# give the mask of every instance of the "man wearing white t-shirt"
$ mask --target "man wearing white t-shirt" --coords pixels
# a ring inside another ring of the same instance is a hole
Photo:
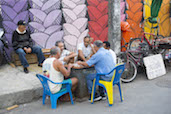
[[[62,61],[63,64],[66,64],[69,63],[72,59],[73,61],[75,56],[76,58],[77,54],[76,53],[68,51],[69,50],[64,49],[64,43],[61,41],[57,41],[55,45],[59,48],[60,48],[61,53],[60,56],[59,60]]]
[[[112,55],[113,59],[116,65],[116,57],[117,59],[116,54],[111,48],[110,50],[110,43],[108,41],[104,41],[103,43],[103,47],[108,50],[109,50],[109,51]]]
[[[92,40],[91,37],[87,36],[84,38],[84,42],[78,45],[77,49],[78,51],[78,59],[84,61],[88,61],[86,60],[90,59],[91,56],[95,53],[96,53],[96,52],[93,47],[93,44],[91,44]]]

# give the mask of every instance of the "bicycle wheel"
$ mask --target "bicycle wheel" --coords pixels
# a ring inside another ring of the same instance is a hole
[[[147,55],[148,55],[150,48],[150,47],[147,41],[145,40],[144,39],[142,43],[142,39],[140,38],[133,38],[135,39],[131,39],[129,43],[128,49],[134,51],[138,51],[139,50],[140,51],[145,50],[146,54]],[[131,53],[135,58],[139,58],[140,54],[141,53],[135,52],[131,52]],[[144,45],[144,47],[140,47],[140,43],[141,45],[143,43]]]
[[[163,49],[159,48],[159,43],[161,42],[155,41],[154,46],[155,55],[156,54],[165,54],[163,53],[167,50],[165,49]],[[165,38],[161,35],[158,35],[157,38],[159,39],[163,39]]]
[[[135,64],[132,60],[128,59],[126,63],[125,70],[122,75],[121,77],[121,81],[126,82],[126,83],[130,82],[134,80],[137,74],[137,68]]]

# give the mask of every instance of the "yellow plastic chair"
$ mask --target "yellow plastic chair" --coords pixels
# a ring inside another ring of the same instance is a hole
[[[121,87],[121,83],[120,78],[125,68],[125,64],[120,64],[116,66],[110,73],[102,74],[98,74],[97,72],[96,77],[93,82],[93,84],[91,98],[91,102],[93,105],[94,101],[94,97],[96,89],[96,87],[97,85],[103,87],[106,91],[108,100],[109,106],[112,106],[113,104],[113,87],[115,84],[118,85],[119,88],[121,103],[124,99],[122,93]],[[112,73],[114,70],[114,74],[111,81],[109,82],[110,81],[99,80],[100,76],[108,75]]]

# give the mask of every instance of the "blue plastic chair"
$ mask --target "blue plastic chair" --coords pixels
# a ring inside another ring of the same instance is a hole
[[[51,104],[52,109],[56,109],[57,105],[57,101],[59,97],[67,93],[69,93],[71,101],[71,104],[74,104],[72,96],[71,88],[71,84],[67,83],[69,82],[65,82],[57,83],[52,81],[48,78],[45,76],[38,74],[36,74],[36,75],[40,81],[43,87],[43,96],[42,100],[43,104],[42,102],[43,106],[45,104],[45,100],[47,95],[50,96]],[[54,94],[52,93],[51,92],[49,88],[48,81],[54,84],[61,84],[66,85],[66,87],[62,89],[58,92]]]
[[[94,103],[94,99],[96,88],[97,85],[103,87],[106,91],[108,100],[109,106],[112,106],[113,104],[113,87],[114,85],[118,85],[119,89],[121,102],[123,101],[123,97],[121,87],[121,83],[120,79],[122,74],[125,69],[125,64],[119,64],[121,65],[117,65],[112,71],[108,73],[102,74],[97,73],[96,76],[96,77],[93,82],[92,92],[91,97],[91,101],[92,105]],[[100,80],[100,76],[103,76],[111,74],[114,70],[113,76],[111,81],[108,81]]]

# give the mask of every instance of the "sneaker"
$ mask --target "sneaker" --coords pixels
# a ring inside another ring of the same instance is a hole
[[[24,71],[25,73],[29,73],[29,71],[25,66]]]
[[[103,94],[101,95],[102,99],[102,100],[106,100],[107,98],[105,94]]]
[[[94,102],[97,101],[99,101],[103,98],[97,93],[95,93]],[[91,93],[90,95],[89,102],[91,102]]]

